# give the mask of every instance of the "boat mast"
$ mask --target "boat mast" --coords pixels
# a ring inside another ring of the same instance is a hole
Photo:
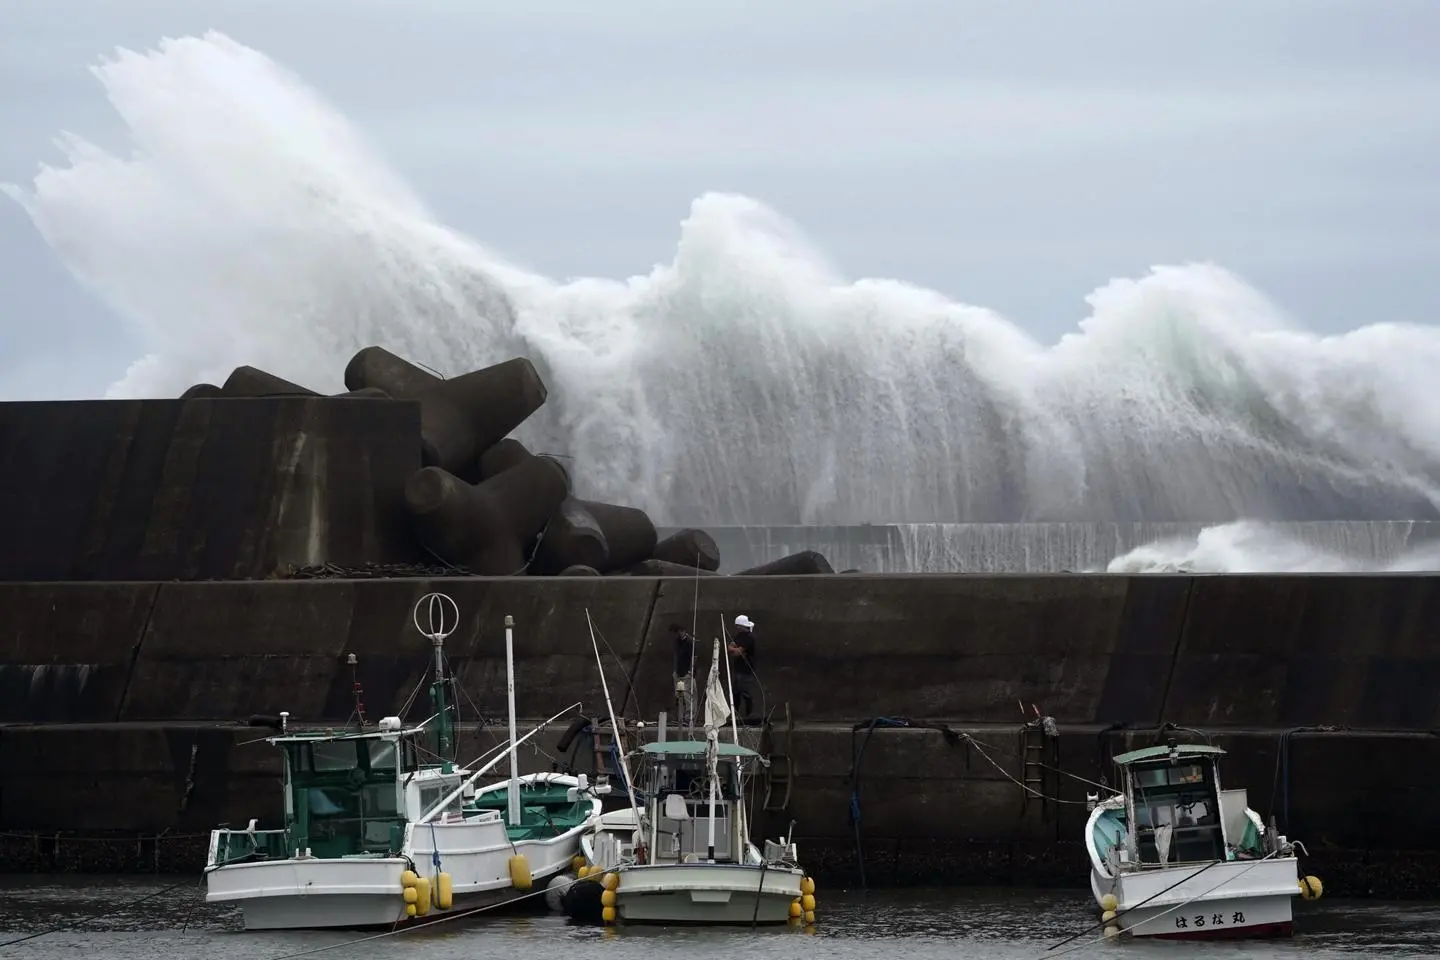
[[[708,832],[707,840],[708,850],[708,860],[713,863],[715,859],[716,835],[716,811],[719,788],[718,765],[718,754],[719,734],[718,727],[714,720],[714,710],[710,702],[718,682],[720,655],[720,640],[717,636],[713,641],[711,679],[707,686],[707,697],[706,708],[707,770],[709,785]]]
[[[620,739],[620,730],[613,706],[591,616],[587,606],[586,611],[587,624],[602,684],[602,690],[616,743],[622,774],[625,780],[626,794],[635,817],[637,830],[643,835],[643,820],[634,798],[634,784],[629,771],[624,746]]]
[[[417,630],[432,642],[434,677],[430,685],[432,712],[436,719],[435,735],[436,753],[447,768],[454,760],[454,722],[446,694],[447,682],[443,649],[444,640],[456,630],[459,620],[458,605],[446,594],[435,592],[424,596],[415,604],[413,619]],[[422,607],[426,609],[427,623],[422,627],[420,616]],[[453,613],[447,614],[447,606]]]
[[[510,826],[519,826],[521,817],[520,790],[517,755],[516,707],[514,673],[513,630],[514,621],[512,615],[506,615],[504,620],[509,730],[509,761],[510,779],[507,794],[508,807],[507,812]]]
[[[726,678],[726,689],[727,705],[729,709],[733,740],[736,745],[740,745],[738,733],[738,724],[735,711],[733,688],[733,679],[730,666],[730,658],[727,653],[725,660]],[[728,636],[723,615],[721,615],[721,636]]]
[[[746,822],[744,770],[741,756],[737,753],[735,761],[737,793],[732,844],[737,862],[744,862],[745,846],[748,841],[748,826]],[[733,676],[731,672],[730,659],[728,652],[725,659],[726,669],[726,693],[730,716],[733,740],[738,748],[740,743],[733,691]],[[721,614],[721,635],[726,635],[725,617]]]

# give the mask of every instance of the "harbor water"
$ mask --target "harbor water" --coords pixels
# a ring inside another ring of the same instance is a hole
[[[1187,957],[1303,958],[1307,960],[1385,956],[1389,960],[1440,956],[1440,902],[1295,901],[1297,935],[1287,940],[1210,943],[1104,940],[1093,926],[1096,919],[1088,890],[918,889],[876,891],[817,891],[819,922],[811,929],[631,928],[616,931],[568,925],[561,917],[541,913],[474,916],[385,936],[340,931],[242,932],[235,910],[205,906],[199,882],[175,885],[181,878],[123,878],[12,876],[0,879],[8,909],[0,914],[0,957],[27,957],[36,960],[154,960],[158,957],[227,960],[421,958],[431,960],[507,960],[527,956],[562,956],[575,960],[669,960],[676,957],[763,960],[893,960],[902,956],[909,960],[1037,960],[1042,957],[1182,958]]]

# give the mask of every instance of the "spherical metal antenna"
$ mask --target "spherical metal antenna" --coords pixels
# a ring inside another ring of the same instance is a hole
[[[458,606],[454,600],[444,593],[432,592],[420,598],[414,607],[413,620],[418,632],[438,646],[458,628],[459,620]],[[422,609],[425,614],[425,620],[422,624]]]

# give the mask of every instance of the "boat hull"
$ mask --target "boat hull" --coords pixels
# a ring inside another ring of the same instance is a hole
[[[511,841],[503,820],[496,813],[460,821],[409,826],[403,856],[322,858],[302,857],[243,861],[214,866],[219,831],[212,833],[210,864],[206,874],[206,903],[231,903],[241,909],[246,930],[390,926],[398,922],[428,922],[466,910],[526,898],[540,908],[545,903],[541,895],[550,879],[569,870],[591,821],[586,821],[555,837]],[[401,876],[408,868],[432,880],[442,870],[452,878],[452,906],[443,911],[434,906],[423,916],[407,918]],[[510,876],[510,859],[517,854],[524,855],[533,882],[526,890],[515,887]],[[599,803],[595,800],[592,817],[598,815]]]
[[[620,880],[615,899],[616,917],[621,924],[704,925],[784,925],[790,918],[791,904],[801,897],[802,871],[795,868],[725,863],[633,865],[618,870]],[[591,897],[575,896],[565,898],[572,919],[590,922],[598,921],[599,883],[587,891],[584,885],[577,885],[575,894],[592,893]]]
[[[1299,894],[1297,863],[1293,857],[1258,861],[1233,861],[1217,864],[1198,873],[1199,864],[1123,873],[1113,878],[1092,869],[1091,886],[1098,906],[1106,893],[1114,894],[1119,903],[1117,923],[1121,931],[1136,937],[1171,939],[1230,939],[1287,936],[1293,934],[1293,898]]]
[[[381,861],[313,860],[274,861],[229,866],[213,871],[208,878],[206,903],[231,903],[240,909],[245,930],[390,927],[399,922],[408,924],[430,922],[468,910],[522,900],[541,909],[545,901],[537,894],[560,869],[533,875],[533,886],[528,890],[517,889],[507,880],[496,880],[453,895],[451,908],[444,911],[433,905],[425,916],[407,917],[400,877],[409,864],[398,859]]]

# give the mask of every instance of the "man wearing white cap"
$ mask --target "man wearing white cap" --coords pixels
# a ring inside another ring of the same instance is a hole
[[[737,720],[749,720],[753,711],[753,691],[755,680],[755,642],[753,631],[755,623],[743,614],[736,617],[734,623],[738,631],[731,637],[727,647],[730,656],[731,678]]]

